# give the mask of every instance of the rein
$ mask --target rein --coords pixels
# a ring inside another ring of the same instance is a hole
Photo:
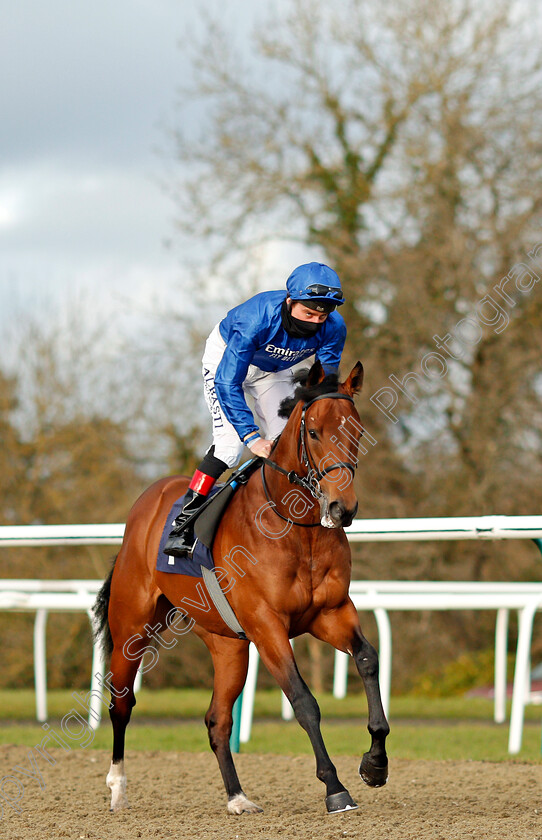
[[[338,462],[327,467],[321,471],[314,465],[312,465],[309,457],[310,451],[306,439],[306,430],[305,417],[307,409],[315,402],[322,399],[343,399],[354,403],[353,397],[338,393],[322,394],[312,399],[303,406],[301,418],[298,446],[298,450],[302,464],[307,470],[307,476],[301,476],[293,470],[287,471],[271,460],[263,456],[259,456],[263,463],[261,469],[262,482],[267,501],[273,504],[273,509],[277,516],[285,521],[293,521],[278,512],[275,504],[270,497],[265,477],[265,465],[286,476],[291,483],[300,486],[307,491],[318,501],[324,496],[320,486],[320,480],[331,471],[344,468],[349,470],[354,477],[356,466],[348,462]],[[300,527],[316,527],[321,523],[294,523]]]

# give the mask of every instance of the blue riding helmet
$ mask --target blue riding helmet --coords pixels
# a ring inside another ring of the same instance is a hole
[[[294,301],[307,300],[307,301],[324,300],[337,306],[342,305],[345,301],[342,290],[340,280],[336,272],[326,265],[314,262],[297,266],[288,278],[286,286],[289,297]]]

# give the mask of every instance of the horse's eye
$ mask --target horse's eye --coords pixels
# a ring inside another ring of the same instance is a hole
[[[313,439],[317,439],[317,433],[314,429],[310,429],[312,430],[309,430],[309,436]]]

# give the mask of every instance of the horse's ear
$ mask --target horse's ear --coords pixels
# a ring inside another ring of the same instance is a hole
[[[342,385],[345,392],[350,396],[359,392],[362,387],[364,375],[364,371],[362,363],[358,361],[350,373],[346,381]]]
[[[306,383],[305,383],[307,387],[312,387],[320,383],[325,377],[325,373],[321,363],[318,359],[311,367],[307,377]]]

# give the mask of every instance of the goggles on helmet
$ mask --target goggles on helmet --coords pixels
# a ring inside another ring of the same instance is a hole
[[[316,283],[317,284],[312,284],[306,287],[304,291],[307,296],[311,297],[330,298],[338,300],[342,300],[343,296],[342,289],[338,288]]]

